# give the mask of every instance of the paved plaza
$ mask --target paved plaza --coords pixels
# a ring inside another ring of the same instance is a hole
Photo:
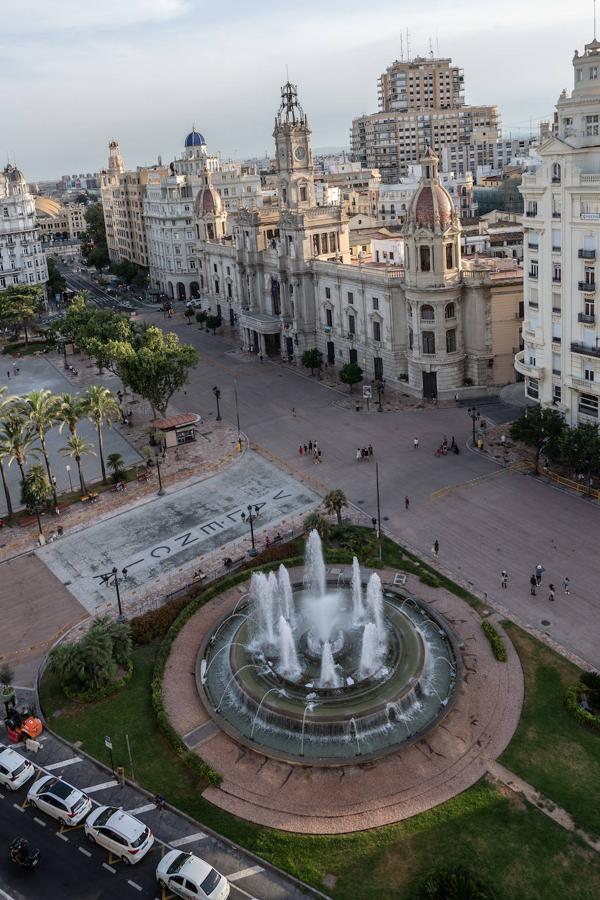
[[[46,355],[24,357],[16,361],[11,357],[3,357],[0,363],[0,386],[6,386],[8,395],[24,395],[33,390],[48,389],[58,395],[66,393],[79,393],[81,389],[74,385]],[[58,451],[66,445],[70,435],[66,426],[61,433],[56,426],[47,433],[47,443],[52,470],[56,477],[59,492],[69,490],[71,485],[78,491],[78,476],[76,462]],[[120,453],[128,467],[141,459],[132,445],[114,428],[105,427],[103,431],[105,460],[110,453]],[[17,464],[5,468],[14,508],[20,507],[20,475]],[[101,474],[99,457],[95,455],[82,457],[83,478],[99,481]],[[83,418],[78,425],[78,433],[83,440],[94,445],[97,455],[97,435],[95,425]],[[104,378],[96,377],[91,380],[95,383],[103,382],[112,389],[117,389],[118,380],[105,374]],[[0,517],[7,512],[3,492],[0,491]],[[13,361],[18,362],[19,376],[15,375]],[[65,465],[71,466],[71,481]],[[37,461],[32,455],[31,461]],[[10,370],[11,377],[6,376]],[[41,456],[38,461],[44,462]]]
[[[114,590],[103,585],[102,576],[110,573],[113,567],[128,569],[127,578],[121,589],[124,600],[142,593],[149,583],[166,584],[174,573],[196,559],[219,552],[223,545],[250,534],[249,525],[241,519],[249,504],[260,509],[255,527],[258,536],[268,525],[271,533],[281,524],[314,508],[319,499],[314,492],[252,451],[247,451],[227,470],[107,519],[82,529],[36,551],[38,556],[90,613],[114,598]]]

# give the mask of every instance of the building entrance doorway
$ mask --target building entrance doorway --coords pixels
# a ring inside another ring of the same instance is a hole
[[[352,364],[357,364],[358,357],[356,349],[350,349],[349,352],[349,363]]]
[[[327,345],[327,358],[328,364],[333,365],[335,362],[335,351],[334,342],[328,340]]]
[[[437,397],[437,372],[422,372],[423,386],[423,396],[426,398],[433,399]]]

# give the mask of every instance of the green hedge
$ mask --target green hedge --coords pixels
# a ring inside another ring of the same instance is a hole
[[[416,900],[495,900],[496,896],[492,889],[481,880],[473,873],[461,866],[454,866],[440,869],[428,875],[423,881],[414,896]]]
[[[581,706],[580,699],[582,692],[590,691],[590,687],[581,681],[568,688],[565,694],[565,706],[570,715],[578,721],[582,725],[596,731],[600,731],[600,716],[594,714],[586,710]]]
[[[425,585],[436,588],[440,588],[440,582],[438,578],[434,575],[429,572],[426,571],[419,573],[419,580]]]
[[[129,682],[133,674],[133,662],[130,658],[127,665],[127,669],[123,677],[112,683],[97,691],[90,690],[78,693],[72,690],[67,686],[63,685],[63,692],[69,700],[88,702],[95,702],[107,699],[122,690]]]
[[[209,587],[191,597],[177,598],[185,600],[185,604],[169,628],[161,644],[157,654],[151,686],[152,703],[159,729],[167,739],[176,753],[181,756],[188,765],[196,770],[211,784],[218,786],[222,783],[222,776],[186,747],[180,736],[169,720],[164,707],[162,688],[165,668],[173,642],[184,626],[199,608],[215,596],[249,579],[250,572],[246,570],[214,583]],[[254,570],[267,572],[279,567],[280,561],[278,560],[258,567]],[[284,561],[288,567],[302,565],[303,557],[293,557]]]
[[[482,620],[482,628],[491,646],[494,656],[497,661],[503,662],[507,662],[507,652],[504,644],[500,636],[492,624],[487,620]]]

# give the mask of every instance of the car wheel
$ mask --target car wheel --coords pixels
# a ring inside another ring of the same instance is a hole
[[[86,836],[88,840],[89,841],[94,844],[96,843],[96,839],[94,835],[90,832],[86,832]]]
[[[63,818],[59,820],[64,827],[68,827],[70,826],[70,822],[69,819]]]
[[[124,864],[126,865],[130,865],[131,863],[129,856],[125,855],[124,854],[121,858]]]

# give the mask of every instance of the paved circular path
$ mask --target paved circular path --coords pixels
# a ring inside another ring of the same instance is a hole
[[[195,679],[196,656],[203,635],[248,590],[245,583],[211,600],[191,618],[174,642],[166,668],[163,690],[166,710],[175,729],[195,745],[194,751],[224,776],[220,788],[209,787],[203,795],[214,804],[238,816],[266,826],[302,833],[331,834],[361,830],[396,822],[436,806],[470,787],[487,772],[488,764],[502,753],[517,727],[523,699],[523,678],[517,654],[506,635],[502,634],[508,651],[508,663],[496,663],[481,627],[481,618],[464,601],[441,589],[424,587],[413,575],[408,577],[406,589],[426,600],[449,620],[463,644],[464,677],[456,702],[442,723],[420,740],[378,761],[334,768],[304,767],[282,763],[243,747],[217,728],[206,712],[197,693]],[[380,573],[383,583],[392,583],[394,573],[386,570]]]

